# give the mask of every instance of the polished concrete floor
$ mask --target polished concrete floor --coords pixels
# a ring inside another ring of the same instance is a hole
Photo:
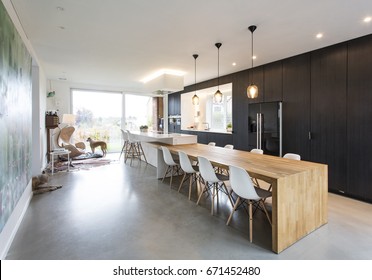
[[[236,212],[229,227],[225,225],[231,207],[224,197],[220,196],[219,207],[214,215],[210,215],[210,198],[203,198],[200,206],[195,205],[197,190],[193,189],[192,200],[188,201],[187,186],[178,194],[176,183],[170,188],[168,179],[163,183],[155,178],[156,171],[154,167],[137,161],[130,166],[116,160],[109,165],[65,173],[61,172],[51,177],[50,184],[63,184],[62,189],[49,193],[34,196],[7,255],[7,259],[36,259],[41,260],[114,259],[175,259],[185,259],[189,260],[208,259],[307,260],[372,259],[372,205],[329,193],[329,222],[279,254],[271,252],[271,228],[263,213],[259,212],[254,216],[253,233],[253,243],[249,243],[247,214],[242,210]],[[108,156],[117,159],[118,155],[112,154]]]

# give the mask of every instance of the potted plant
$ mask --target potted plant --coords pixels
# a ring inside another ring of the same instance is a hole
[[[231,122],[227,124],[226,128],[227,132],[232,132],[232,123]]]
[[[146,125],[141,125],[140,128],[140,132],[148,132],[148,126]]]

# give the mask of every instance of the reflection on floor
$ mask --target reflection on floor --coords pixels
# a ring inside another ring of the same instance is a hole
[[[200,206],[195,205],[197,193],[193,188],[192,201],[188,201],[188,187],[184,187],[179,194],[177,190],[179,181],[175,180],[171,189],[167,180],[163,183],[155,178],[156,171],[154,167],[135,161],[132,167],[122,161],[114,161],[109,165],[67,173],[61,172],[54,175],[50,180],[51,184],[62,184],[63,188],[51,193],[34,196],[7,255],[7,259],[275,259],[372,259],[372,220],[370,216],[372,205],[329,193],[329,223],[304,238],[278,255],[271,251],[271,228],[263,213],[257,212],[254,218],[253,229],[253,243],[249,243],[248,230],[248,215],[243,211],[237,211],[229,227],[225,224],[231,209],[229,202],[222,194],[214,216],[210,216],[210,197],[203,198]],[[119,154],[110,154],[109,157],[119,159]]]

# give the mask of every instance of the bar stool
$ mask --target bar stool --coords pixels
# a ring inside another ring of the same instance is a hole
[[[131,158],[131,162],[130,165],[132,165],[132,162],[133,158],[137,158],[140,160],[141,160],[141,156],[143,156],[146,163],[148,163],[144,152],[142,147],[141,142],[136,140],[133,135],[129,130],[126,130],[127,133],[129,146],[127,151],[127,155],[125,160],[125,164],[129,156]]]
[[[121,157],[124,152],[124,158],[126,159],[128,147],[129,145],[128,135],[127,132],[122,129],[121,128],[122,137],[124,142],[122,148],[119,158],[119,161]]]

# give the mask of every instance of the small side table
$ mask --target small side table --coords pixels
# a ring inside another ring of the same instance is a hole
[[[54,175],[54,156],[67,155],[68,161],[68,170],[69,172],[70,162],[70,158],[69,156],[71,152],[72,151],[66,150],[62,151],[54,151],[50,152],[50,159],[51,163],[52,175]]]

